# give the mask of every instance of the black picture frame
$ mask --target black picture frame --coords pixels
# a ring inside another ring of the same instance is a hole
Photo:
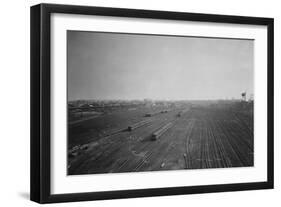
[[[161,11],[143,10],[112,8],[64,5],[45,4],[40,4],[31,7],[31,34],[30,38],[31,46],[31,127],[31,148],[30,155],[31,159],[30,190],[31,200],[40,203],[48,203],[78,201],[141,197],[152,196],[159,196],[187,194],[249,190],[262,189],[272,189],[274,185],[274,149],[273,145],[274,99],[274,73],[273,69],[274,35],[274,20],[269,18],[221,15],[188,13]],[[50,113],[51,101],[51,91],[50,82],[51,78],[50,65],[51,52],[50,39],[51,26],[50,17],[51,13],[59,13],[124,17],[187,21],[202,22],[210,22],[255,25],[262,25],[267,26],[267,41],[268,45],[267,50],[267,66],[268,82],[267,89],[268,95],[267,99],[268,109],[267,125],[268,129],[267,140],[267,173],[268,177],[266,182],[254,182],[233,184],[211,185],[145,189],[98,192],[91,192],[68,194],[51,194],[50,172],[51,166],[50,155],[51,145],[50,141],[51,117]]]

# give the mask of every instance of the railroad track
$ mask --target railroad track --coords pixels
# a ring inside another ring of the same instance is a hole
[[[154,128],[167,121],[168,120],[156,118],[153,122],[145,126],[145,131],[141,127],[136,129],[132,132],[115,133],[114,135],[107,136],[107,141],[93,149],[92,151],[87,153],[89,155],[78,161],[78,164],[80,161],[80,166],[76,166],[77,170],[74,171],[78,173],[85,171],[89,173],[93,173],[102,171],[108,171],[105,169],[109,169],[114,165],[114,161],[108,161],[118,154],[122,154],[122,150],[125,154],[128,153],[125,146],[128,145],[127,137],[132,133],[138,135],[144,136],[149,136],[150,131],[153,131]],[[113,171],[129,171],[135,168],[135,167],[129,165],[134,165],[134,160],[133,162],[134,156],[132,159],[128,159],[126,162],[122,163],[121,167],[115,170],[110,169]],[[150,142],[145,142],[141,144],[145,146],[151,144]],[[129,143],[134,146],[138,145],[138,143]],[[145,164],[140,164],[137,169],[143,166]],[[138,148],[139,151],[139,145]]]
[[[225,147],[228,147],[229,150],[227,151],[231,152],[232,156],[235,156],[237,160],[240,160],[240,164],[237,166],[247,166],[249,165],[249,161],[247,160],[248,154],[248,146],[244,140],[241,137],[233,136],[233,134],[229,132],[231,132],[231,130],[227,130],[227,129],[224,125],[223,127],[221,122],[216,122],[217,124],[216,129],[222,134],[224,134],[224,139],[226,143],[225,142]],[[232,166],[227,166],[230,167]]]
[[[251,166],[253,160],[252,149],[253,146],[252,141],[253,137],[247,131],[247,127],[244,123],[239,121],[231,112],[220,110],[205,110],[191,109],[184,115],[177,117],[177,112],[169,113],[164,113],[158,116],[153,117],[151,121],[141,123],[139,126],[137,121],[136,126],[132,131],[126,130],[111,134],[101,139],[100,144],[90,149],[71,167],[74,174],[118,172],[134,172],[166,169],[179,168],[174,160],[180,159],[181,164],[180,169],[214,168],[244,166]],[[162,134],[160,139],[152,142],[150,138],[153,132],[170,122],[174,123],[171,129]],[[165,167],[169,161],[169,166]]]
[[[189,126],[186,134],[185,141],[185,150],[186,150],[184,155],[186,168],[187,170],[191,165],[191,160],[190,147],[191,135],[193,131],[194,121],[193,121],[189,123]]]

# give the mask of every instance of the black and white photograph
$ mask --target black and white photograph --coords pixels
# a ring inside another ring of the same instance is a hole
[[[240,14],[228,10],[230,5],[216,13],[214,3],[204,5],[215,9],[209,13],[205,10],[189,10],[190,3],[184,10],[176,10],[171,7],[150,7],[144,8],[108,5],[101,6],[92,5],[38,4],[30,7],[30,189],[30,200],[39,203],[69,202],[147,197],[213,193],[212,204],[208,196],[202,206],[215,205],[236,204],[238,194],[233,195],[233,202],[223,195],[225,202],[220,201],[218,192],[274,189],[274,84],[274,18],[260,16],[249,11],[256,6],[250,3],[246,8],[244,0],[240,5],[244,12]],[[259,197],[256,193],[243,194],[249,204],[264,202],[258,198],[265,198],[263,190]],[[197,197],[190,196],[189,203],[199,205]],[[11,96],[15,96],[15,105],[21,104],[20,99],[8,90]],[[9,116],[8,122],[14,123],[14,117]],[[169,203],[164,198],[164,205],[170,206],[173,202]],[[148,204],[138,202],[140,207]],[[265,6],[259,12],[264,13]],[[255,198],[249,199],[250,194]],[[156,199],[157,205],[161,205]],[[148,198],[147,202],[152,205]]]
[[[160,171],[177,170],[193,170],[215,168],[244,168],[254,167],[254,104],[254,49],[255,41],[251,39],[226,38],[122,33],[67,30],[67,174],[71,175]]]

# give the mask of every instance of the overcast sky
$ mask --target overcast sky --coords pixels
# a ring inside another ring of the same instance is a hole
[[[254,40],[223,39],[145,35],[68,31],[67,35],[68,69],[68,100],[87,99],[164,99],[175,100],[208,99],[240,98],[240,93],[246,90],[248,94],[253,93],[253,77],[254,73],[253,59],[253,55]]]

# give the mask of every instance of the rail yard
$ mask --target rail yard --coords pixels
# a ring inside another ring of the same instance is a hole
[[[254,146],[253,123],[253,103],[238,101],[213,102],[211,101],[201,101],[193,103],[189,102],[176,105],[176,104],[149,106],[142,104],[129,105],[124,107],[107,107],[111,110],[102,111],[99,107],[94,110],[85,107],[86,118],[81,116],[73,119],[69,118],[68,129],[68,174],[73,175],[103,173],[113,173],[170,170],[196,169],[215,168],[238,167],[249,167],[254,165]]]

